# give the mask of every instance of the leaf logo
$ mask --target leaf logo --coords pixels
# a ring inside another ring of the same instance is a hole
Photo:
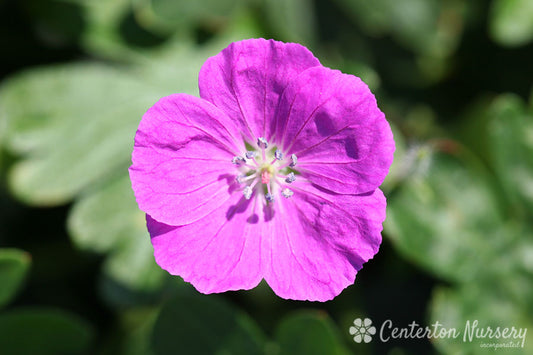
[[[368,318],[363,319],[358,318],[354,320],[354,326],[349,327],[349,333],[354,336],[354,341],[358,343],[364,342],[365,343],[369,343],[372,339],[372,335],[376,334],[376,328],[372,325],[372,321]]]

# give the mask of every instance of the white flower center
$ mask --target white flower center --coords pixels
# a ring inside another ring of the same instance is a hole
[[[296,166],[297,160],[296,155],[292,154],[288,159],[284,159],[284,155],[282,151],[273,147],[269,148],[268,142],[262,137],[257,140],[258,151],[248,151],[242,156],[236,156],[231,160],[236,166],[238,170],[236,181],[243,186],[242,191],[245,198],[250,199],[252,195],[262,194],[268,203],[274,202],[275,198],[278,194],[288,199],[295,193],[287,186],[293,183],[296,179],[295,173],[291,169]]]

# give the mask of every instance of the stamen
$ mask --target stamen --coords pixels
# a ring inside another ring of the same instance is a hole
[[[265,199],[270,203],[272,203],[274,200],[274,198],[272,194],[270,193],[268,193],[265,195]]]
[[[294,154],[291,155],[291,160],[292,162],[288,165],[291,167],[292,167],[296,166],[297,162],[297,156]]]
[[[281,193],[283,197],[287,198],[291,198],[289,197],[293,196],[294,192],[291,190],[287,188],[285,188]]]
[[[285,180],[285,182],[289,183],[289,184],[295,181],[295,174],[292,172],[288,174]]]
[[[257,177],[257,173],[247,176],[245,175],[239,175],[236,177],[236,181],[239,183],[242,183],[252,179],[255,179]]]
[[[256,157],[257,153],[258,152],[252,151],[247,151],[245,154],[246,158],[248,159],[252,159]]]
[[[245,164],[245,159],[243,157],[239,156],[236,156],[232,158],[232,163],[238,166],[240,166],[244,164]]]
[[[275,158],[278,160],[282,160],[283,158],[283,154],[280,150],[276,150],[275,153]]]
[[[250,199],[253,192],[253,190],[250,186],[246,186],[243,190],[243,194],[246,199],[248,200]]]
[[[257,143],[259,147],[259,148],[264,149],[268,148],[268,143],[265,138],[261,137],[259,137]]]

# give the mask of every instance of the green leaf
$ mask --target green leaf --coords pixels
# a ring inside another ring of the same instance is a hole
[[[30,267],[31,261],[30,255],[23,251],[15,249],[0,249],[0,308],[12,300],[20,288]]]
[[[93,337],[92,328],[83,320],[72,314],[56,310],[27,308],[10,311],[0,314],[0,348],[3,354],[31,355],[38,354],[42,355],[71,354],[86,354]]]
[[[239,7],[247,1],[243,0],[204,0],[200,2],[196,1],[151,0],[149,1],[144,1],[146,7],[143,14],[152,21],[154,26],[170,31],[178,29],[192,28],[200,23],[209,24],[212,26],[222,23],[227,22]]]
[[[149,235],[146,228],[145,214],[139,210],[135,200],[128,175],[123,175],[118,178],[109,182],[96,191],[80,199],[74,206],[69,215],[67,223],[70,235],[77,246],[83,249],[101,252],[112,252],[104,265],[104,272],[109,276],[123,285],[136,290],[150,291],[160,287],[164,278],[165,273],[155,262]]]
[[[15,195],[25,202],[37,205],[55,205],[67,202],[83,189],[106,177],[120,167],[125,169],[129,163],[133,136],[143,112],[162,95],[135,78],[134,74],[99,64],[81,63],[71,65],[28,71],[14,78],[5,85],[0,92],[1,102],[8,120],[7,139],[8,148],[26,158],[14,166],[8,177],[10,188]]]
[[[533,207],[533,114],[527,111],[527,107],[520,97],[512,95],[500,95],[487,109],[488,124],[487,129],[487,141],[490,142],[489,149],[492,160],[492,164],[508,196],[513,202],[518,201],[525,203],[526,208],[529,212]]]
[[[123,333],[126,334],[123,343],[121,354],[128,355],[153,355],[153,352],[150,347],[150,338],[159,310],[154,308],[145,308],[135,307],[122,313],[120,317],[120,321],[123,329]]]
[[[459,43],[463,25],[465,6],[458,2],[443,2],[436,0],[378,0],[370,2],[365,0],[336,0],[350,14],[358,25],[362,27],[364,31],[374,36],[379,35],[390,34],[404,46],[413,50],[418,53],[435,57],[445,57],[453,53]]]
[[[452,142],[442,141],[438,147],[423,146],[413,149],[406,154],[403,163],[410,172],[410,178],[389,197],[387,216],[384,226],[387,233],[401,253],[411,260],[421,265],[427,270],[447,279],[466,281],[474,280],[480,274],[497,271],[500,264],[499,255],[511,247],[518,237],[504,230],[503,220],[497,199],[486,173],[480,169],[476,169],[477,160]],[[436,148],[452,152],[454,155],[432,152]]]
[[[392,163],[388,174],[380,188],[381,188],[387,193],[399,184],[402,180],[406,178],[406,174],[408,173],[405,169],[405,162],[406,146],[405,139],[399,129],[394,124],[390,123],[396,148],[394,154],[394,159]]]
[[[69,0],[78,3],[85,9],[85,17],[87,21],[86,28],[82,36],[81,43],[87,50],[95,54],[123,60],[133,53],[130,47],[126,42],[120,32],[120,24],[132,9],[132,0],[116,0],[112,1],[104,0]]]
[[[277,329],[275,338],[280,348],[280,354],[306,354],[310,355],[315,354],[349,354],[344,346],[340,336],[338,330],[327,314],[319,311],[301,311],[285,317]]]
[[[494,97],[485,97],[472,104],[460,120],[455,129],[456,135],[487,163],[497,176],[503,193],[504,200],[511,208],[511,218],[520,221],[533,207],[533,109],[527,107],[523,99],[513,94],[505,94]]]
[[[517,46],[526,44],[533,39],[533,2],[529,0],[493,0],[490,15],[490,33],[493,39],[500,44],[508,46]]]
[[[195,293],[194,295],[180,296],[173,298],[162,308],[154,328],[152,336],[152,348],[156,355],[181,353],[194,355],[195,354],[263,354],[264,337],[253,321],[245,314],[226,303],[219,297],[211,295],[206,296]]]
[[[101,252],[109,251],[136,240],[150,240],[146,227],[145,214],[139,210],[135,200],[128,175],[125,174],[108,182],[95,191],[84,196],[78,200],[71,210],[67,222],[68,230],[74,243],[79,247],[83,249]]]
[[[276,37],[286,41],[302,43],[307,46],[311,46],[314,42],[315,36],[314,30],[316,26],[312,0],[265,0],[263,2],[264,12],[269,25]]]
[[[430,323],[433,324],[438,321],[441,328],[454,328],[461,334],[456,338],[443,337],[434,339],[434,343],[441,352],[447,354],[488,354],[489,349],[480,344],[486,343],[507,344],[511,342],[518,343],[518,348],[507,349],[502,347],[495,350],[516,350],[515,353],[530,354],[533,350],[533,343],[526,338],[522,349],[522,339],[504,338],[480,338],[471,332],[477,320],[477,329],[490,327],[494,330],[515,327],[530,330],[533,326],[530,316],[531,309],[524,308],[523,304],[518,303],[507,293],[505,281],[500,284],[497,280],[490,280],[489,282],[466,285],[457,290],[438,288],[434,293],[430,307]],[[528,281],[521,286],[529,289],[529,296],[532,296]],[[498,283],[498,287],[493,286]]]

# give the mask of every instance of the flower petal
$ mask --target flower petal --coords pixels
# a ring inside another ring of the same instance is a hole
[[[377,253],[381,240],[382,223],[385,218],[385,198],[379,189],[363,195],[348,195],[332,194],[310,184],[302,189],[294,185],[294,195],[289,199],[279,199],[273,212],[270,237],[263,237],[269,246],[263,249],[265,279],[277,295],[284,298],[304,300],[323,301],[332,299],[346,287],[353,283],[357,272],[363,264]]]
[[[262,278],[261,269],[260,249],[261,237],[256,230],[259,219],[256,214],[256,207],[257,199],[247,200],[240,194],[235,194],[226,204],[213,211],[209,216],[191,224],[179,227],[175,227],[162,224],[147,216],[147,224],[153,246],[156,262],[171,274],[180,276],[186,281],[194,285],[197,290],[203,293],[223,292],[229,290],[250,289],[256,286]]]
[[[300,74],[286,89],[281,99],[277,120],[276,136],[281,137],[278,143],[289,154],[295,154],[298,158],[298,169],[309,181],[335,192],[356,194],[372,191],[381,184],[388,172],[393,159],[393,154],[395,147],[390,127],[383,114],[377,106],[375,98],[366,85],[357,77],[323,67],[313,67]]]
[[[200,96],[216,105],[237,122],[244,139],[251,143],[255,144],[257,138],[264,137],[270,140],[274,123],[274,117],[280,96],[289,82],[306,69],[320,64],[310,51],[298,44],[292,43],[284,43],[272,40],[258,39],[250,39],[233,43],[217,55],[208,59],[201,69],[199,76],[199,82]]]
[[[196,221],[227,201],[231,193],[237,186],[232,175],[227,173],[234,170],[231,159],[245,149],[241,141],[240,147],[228,128],[232,126],[231,120],[221,111],[207,101],[184,94],[163,97],[144,115],[135,137],[135,144],[132,156],[132,164],[129,170],[133,188],[140,209],[162,223],[173,225],[182,225]]]

